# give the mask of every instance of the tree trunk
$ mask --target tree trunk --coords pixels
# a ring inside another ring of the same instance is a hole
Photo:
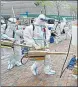
[[[44,13],[46,16],[46,6],[44,4]]]
[[[58,19],[60,22],[59,12],[59,8],[58,11]]]
[[[60,18],[59,15],[60,17],[59,6],[59,2],[58,4],[56,0],[57,11],[58,19],[60,22]]]

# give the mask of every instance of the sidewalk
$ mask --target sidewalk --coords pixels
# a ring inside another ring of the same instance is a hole
[[[67,68],[63,74],[62,78],[60,78],[60,76],[61,70],[65,60],[66,56],[67,55],[51,55],[51,63],[52,69],[56,71],[56,74],[54,75],[45,75],[43,71],[43,60],[41,63],[40,61],[39,74],[38,76],[33,76],[32,71],[31,73],[30,67],[33,63],[33,61],[26,62],[28,63],[19,67],[15,66],[17,67],[15,67],[11,70],[7,70],[7,62],[8,60],[6,56],[6,59],[4,58],[1,59],[1,85],[4,86],[77,86],[77,81],[74,77],[70,76],[72,75],[72,71],[71,70],[67,70]],[[66,40],[58,44],[51,44],[50,49],[53,51],[59,51],[63,52],[61,51],[66,52],[68,50],[69,40]],[[75,47],[71,45],[71,47],[70,52],[74,52],[76,55],[77,51]],[[65,66],[67,65],[67,64],[70,60],[72,56],[73,55],[69,55]]]

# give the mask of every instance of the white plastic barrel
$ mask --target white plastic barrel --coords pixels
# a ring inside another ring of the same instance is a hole
[[[72,45],[77,46],[77,25],[72,25]]]

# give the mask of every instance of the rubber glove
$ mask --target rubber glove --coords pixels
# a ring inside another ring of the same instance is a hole
[[[37,45],[35,47],[36,51],[37,50],[41,49],[41,47]]]
[[[6,34],[2,34],[1,38],[2,36],[2,39],[6,40],[4,39],[11,40],[13,42],[16,40],[13,38],[8,37]]]

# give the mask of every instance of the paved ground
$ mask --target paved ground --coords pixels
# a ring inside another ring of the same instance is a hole
[[[61,79],[60,76],[61,71],[66,55],[58,55],[60,56],[56,55],[52,55],[51,63],[52,69],[53,69],[57,72],[56,73],[55,75],[45,75],[42,69],[43,69],[43,62],[40,62],[40,66],[41,65],[39,69],[40,71],[39,70],[39,75],[37,76],[33,76],[31,71],[30,68],[30,67],[33,63],[33,61],[29,61],[26,65],[23,65],[19,67],[15,67],[11,70],[7,70],[7,59],[8,61],[7,57],[6,59],[2,57],[1,64],[2,62],[1,67],[1,82],[2,86],[77,86],[77,81],[76,79],[72,77],[72,72],[71,70],[67,70],[67,68],[63,75]],[[58,51],[60,50],[61,51],[67,51],[68,46],[69,42],[69,40],[66,40],[64,41],[59,44],[51,44],[50,48],[52,51],[56,51],[54,50]],[[77,52],[76,47],[72,46],[71,45],[71,50],[69,51],[74,52],[75,55]],[[73,55],[69,55],[68,58],[67,62],[65,63],[67,64],[72,56]]]

